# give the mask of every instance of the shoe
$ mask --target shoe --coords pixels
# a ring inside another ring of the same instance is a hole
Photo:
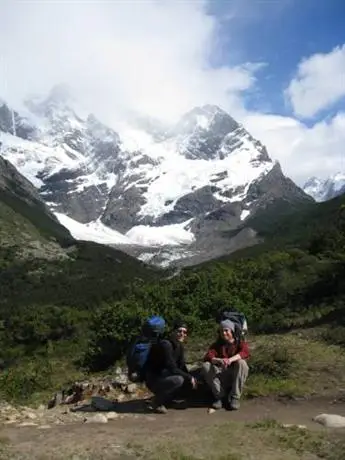
[[[214,401],[213,405],[212,403],[212,408],[216,410],[222,409],[223,405],[222,400],[219,399],[219,400]]]
[[[168,405],[168,407],[170,407],[174,409],[181,410],[187,409],[188,405],[186,400],[172,400]]]
[[[154,412],[158,414],[167,414],[167,408],[163,405],[158,405],[160,406],[155,406],[153,409]]]
[[[239,398],[231,397],[229,397],[229,409],[232,410],[239,410],[240,408],[240,402]]]

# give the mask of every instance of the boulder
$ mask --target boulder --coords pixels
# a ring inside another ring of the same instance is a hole
[[[103,414],[98,413],[91,416],[85,418],[84,422],[87,423],[107,423],[108,421],[108,420],[107,416]]]
[[[315,417],[314,417],[313,421],[323,425],[328,428],[345,428],[345,417],[343,416],[338,415],[334,414],[320,414]]]
[[[130,394],[135,394],[137,391],[138,390],[138,386],[134,383],[129,383],[131,384],[128,384],[126,388],[126,392]]]

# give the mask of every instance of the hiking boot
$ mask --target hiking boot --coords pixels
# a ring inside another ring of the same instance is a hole
[[[168,407],[170,407],[174,409],[181,410],[187,409],[188,405],[186,400],[178,399],[179,400],[175,399],[168,404]]]
[[[153,406],[153,411],[158,414],[167,414],[167,408],[163,405]]]
[[[215,400],[213,404],[212,403],[212,408],[216,410],[222,409],[223,405],[222,401],[220,398],[219,400]]]
[[[240,402],[239,398],[231,397],[229,397],[229,409],[232,410],[238,410],[240,407]]]

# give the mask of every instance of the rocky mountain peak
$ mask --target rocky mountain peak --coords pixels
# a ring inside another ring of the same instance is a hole
[[[33,96],[25,100],[25,105],[34,113],[41,116],[53,116],[56,112],[70,110],[76,101],[72,96],[71,90],[67,85],[63,84],[58,85],[54,86],[46,97],[38,96]]]
[[[38,187],[40,194],[56,214],[62,218],[71,231],[78,232],[78,237],[85,232],[85,239],[96,238],[99,243],[102,234],[106,236],[107,244],[114,236],[114,244],[124,244],[123,240],[138,247],[193,245],[193,251],[208,252],[210,243],[219,232],[236,229],[251,214],[283,197],[286,202],[309,200],[293,182],[286,181],[280,167],[271,160],[265,147],[225,111],[214,105],[199,106],[185,114],[175,126],[169,127],[152,119],[139,118],[127,129],[119,132],[103,123],[93,115],[81,115],[64,87],[58,86],[45,98],[31,100],[27,105],[37,132],[35,139],[19,140],[18,136],[8,135],[8,126],[0,127],[4,148],[4,156]],[[223,252],[226,243],[220,236],[216,247]],[[247,231],[239,239],[243,245],[252,233]],[[237,248],[237,242],[228,247]]]
[[[303,189],[308,195],[312,196],[315,200],[320,202],[329,200],[344,193],[345,193],[345,173],[339,172],[325,179],[321,179],[316,177],[312,177],[305,182]]]

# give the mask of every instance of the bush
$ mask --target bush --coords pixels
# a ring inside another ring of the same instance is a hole
[[[105,304],[95,313],[91,321],[90,328],[91,339],[83,360],[83,365],[92,371],[100,371],[107,368],[123,357],[128,345],[139,332],[144,319],[148,316],[148,312],[137,305],[130,305],[118,302],[112,305]]]
[[[289,348],[285,345],[273,343],[269,346],[264,348],[257,348],[251,357],[250,364],[251,373],[256,374],[260,374],[266,377],[282,379],[288,378],[290,376],[295,364],[294,357]]]
[[[26,402],[36,393],[51,389],[52,385],[52,381],[51,377],[53,369],[49,359],[46,357],[36,358],[4,371],[0,376],[0,396],[7,401]]]

